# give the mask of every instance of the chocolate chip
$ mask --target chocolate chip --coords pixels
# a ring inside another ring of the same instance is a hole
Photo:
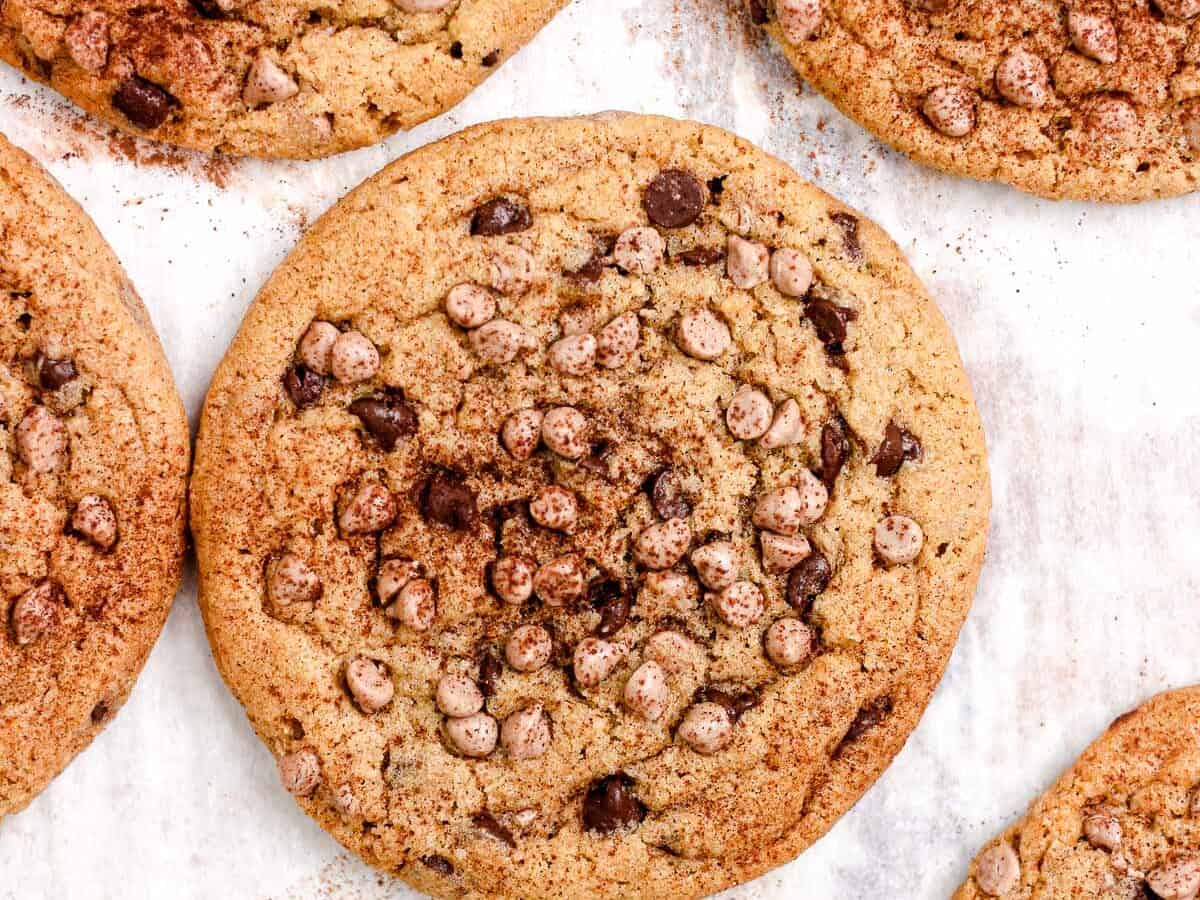
[[[109,717],[110,710],[108,704],[104,701],[99,701],[93,708],[90,715],[91,722],[96,725],[103,724]]]
[[[824,425],[821,436],[821,466],[820,477],[827,490],[832,492],[835,482],[850,454],[850,445],[844,420],[839,415]]]
[[[707,186],[715,201],[724,192],[724,184],[729,175],[723,175],[712,178],[707,181]]]
[[[112,105],[136,126],[143,129],[158,128],[167,118],[171,109],[177,102],[174,97],[162,88],[137,76],[132,76],[120,85],[112,99]]]
[[[843,243],[848,256],[855,261],[860,261],[863,255],[859,236],[859,220],[854,216],[845,212],[835,212],[830,214],[829,218],[841,229],[843,237]]]
[[[758,704],[759,700],[757,693],[752,690],[746,690],[735,692],[731,692],[709,687],[702,687],[694,695],[694,703],[715,703],[725,708],[732,720],[736,722],[746,712]]]
[[[687,518],[691,512],[691,508],[684,494],[682,485],[674,470],[668,467],[653,476],[648,483],[648,490],[653,507],[662,519]]]
[[[475,816],[473,821],[476,826],[490,835],[511,847],[515,847],[515,841],[510,831],[505,827],[488,811],[484,810]]]
[[[449,52],[453,59],[460,60],[463,58],[463,47],[461,42],[455,41],[450,45]]]
[[[725,259],[725,252],[722,248],[710,247],[696,247],[678,254],[676,258],[686,266],[695,267],[701,267],[718,264]]]
[[[892,698],[885,696],[874,699],[863,705],[856,715],[834,754],[835,759],[840,754],[847,744],[861,737],[864,733],[880,724],[893,710]]]
[[[211,19],[219,19],[223,17],[223,12],[215,0],[191,0],[191,4],[202,18]]]
[[[430,479],[425,489],[422,506],[426,518],[456,530],[462,530],[470,527],[474,523],[477,513],[475,494],[470,488],[449,473],[439,472]]]
[[[819,339],[830,353],[838,355],[844,353],[843,344],[847,336],[847,323],[857,318],[857,312],[851,308],[837,305],[828,300],[814,299],[806,303],[805,310],[807,317],[812,323]]]
[[[608,638],[615,634],[627,623],[631,609],[631,599],[629,590],[621,583],[612,579],[591,584],[589,588],[589,598],[593,607],[600,611],[601,620],[595,632],[597,637]]]
[[[599,280],[603,273],[604,267],[603,259],[599,255],[594,255],[578,269],[571,272],[565,273],[567,278],[588,283],[593,283]]]
[[[691,173],[677,169],[669,169],[661,172],[648,186],[644,195],[644,207],[651,222],[663,228],[681,228],[692,224],[699,218],[707,199],[705,188]]]
[[[297,407],[302,408],[312,405],[319,401],[323,390],[324,382],[323,377],[301,365],[296,365],[287,372],[284,379],[284,385],[288,395],[292,401]]]
[[[503,197],[498,197],[487,202],[475,209],[471,217],[470,234],[474,236],[491,236],[504,235],[529,229],[532,225],[532,217],[528,208],[524,203]]]
[[[398,397],[373,397],[357,399],[349,405],[349,412],[359,418],[366,429],[385,451],[392,451],[399,440],[410,436],[416,432],[418,424],[416,413],[404,400]]]
[[[598,780],[589,787],[584,799],[582,817],[586,829],[605,835],[640,824],[646,814],[646,808],[634,795],[634,780],[624,773],[618,773]]]
[[[482,652],[479,664],[478,684],[481,691],[486,698],[495,695],[496,683],[503,671],[503,665],[496,653],[490,648],[486,648]]]
[[[439,855],[428,855],[421,857],[420,861],[427,867],[442,876],[448,877],[454,874],[454,867],[448,860]]]
[[[38,368],[38,376],[41,387],[47,390],[57,390],[77,377],[77,371],[72,359],[57,360],[42,356]]]
[[[748,4],[750,17],[753,24],[760,25],[768,24],[769,18],[768,10],[765,3],[760,0],[749,0]]]
[[[801,618],[807,618],[816,597],[825,591],[832,577],[832,569],[826,557],[818,550],[814,549],[812,553],[791,570],[788,577],[785,596],[787,602],[800,613]]]
[[[495,66],[499,60],[499,50],[494,50],[485,55],[481,60],[481,65],[489,68]]]
[[[922,448],[918,439],[893,421],[889,421],[885,429],[884,436],[879,448],[870,461],[875,465],[878,477],[890,477],[896,474],[906,460],[920,459],[922,455]]]
[[[607,457],[613,447],[605,440],[592,445],[588,455],[578,463],[580,468],[598,477],[608,478],[608,472]]]

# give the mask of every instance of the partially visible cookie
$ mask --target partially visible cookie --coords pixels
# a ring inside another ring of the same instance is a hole
[[[313,4],[289,0],[170,0],[145,6],[116,0],[8,0],[0,6],[0,57],[64,94],[88,112],[125,131],[198,150],[262,157],[316,158],[374,143],[399,130],[411,128],[456,104],[534,36],[567,0],[390,0],[386,2]]]
[[[1192,192],[1200,175],[1200,6],[1192,0],[975,0],[747,0],[752,20],[768,29],[801,75],[846,113],[896,148],[941,170],[977,178],[1001,180],[1045,197],[1129,201]]]
[[[127,696],[161,628],[177,588],[184,549],[185,485],[189,453],[187,424],[164,357],[145,310],[109,248],[85,214],[30,158],[0,138],[0,775],[0,819],[23,808],[111,720]]]
[[[693,897],[744,880],[790,859],[823,834],[878,776],[914,727],[949,656],[983,562],[989,495],[983,436],[969,386],[945,322],[895,246],[878,228],[754,147],[716,128],[659,118],[610,114],[589,119],[504,121],[471,129],[398,160],[352,193],[314,227],[261,291],[213,382],[204,411],[192,492],[203,610],[218,666],[277,760],[283,784],[331,834],[372,863],[440,897]]]
[[[1133,711],[1120,715],[1074,764],[1029,810],[1023,819],[986,847],[972,863],[968,880],[955,894],[956,900],[1051,898],[1107,898],[1111,900],[1190,900],[1200,894],[1200,688],[1194,687],[1158,695]]]

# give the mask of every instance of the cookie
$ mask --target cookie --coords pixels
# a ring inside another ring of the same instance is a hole
[[[955,894],[956,900],[996,897],[1015,898],[1104,897],[1113,900],[1188,900],[1200,893],[1200,688],[1192,687],[1158,695],[1136,709],[1118,717],[1061,778],[1030,807],[1026,817],[985,848],[971,865],[969,879]]]
[[[0,58],[56,89],[91,114],[126,132],[199,150],[260,157],[317,158],[375,143],[399,130],[409,129],[455,105],[530,39],[567,0],[397,0],[393,3],[319,6],[287,0],[173,0],[148,6],[105,0],[58,4],[42,0],[7,0],[0,9]]]
[[[0,138],[0,773],[0,819],[25,807],[113,718],[127,696],[163,624],[179,582],[184,545],[185,485],[189,454],[188,431],[181,404],[148,315],[112,253],[85,214],[33,160]]]
[[[203,610],[217,664],[278,761],[282,783],[326,830],[365,859],[438,897],[697,896],[752,877],[791,858],[819,837],[872,784],[915,726],[952,648],[981,567],[990,498],[983,437],[967,380],[945,323],[894,244],[876,227],[752,146],[716,128],[652,117],[608,114],[589,119],[507,121],[477,127],[403,157],[348,196],[309,232],[253,303],[206,399],[192,495]]]
[[[942,171],[1005,182],[1046,197],[1126,202],[1193,191],[1200,173],[1200,6],[1192,0],[1041,0],[962,2],[958,0],[748,0],[751,17],[775,38],[799,73],[850,117],[899,150]]]

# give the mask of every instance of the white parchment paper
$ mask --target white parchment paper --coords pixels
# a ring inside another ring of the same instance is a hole
[[[735,130],[882,224],[903,247],[955,330],[987,427],[994,488],[993,532],[979,592],[944,680],[917,731],[874,789],[800,860],[730,894],[738,898],[943,898],[960,882],[977,847],[1016,817],[1113,717],[1159,690],[1200,681],[1200,603],[1196,603],[1200,522],[1200,305],[1197,285],[1200,196],[1125,207],[1046,203],[1004,187],[977,184],[920,168],[882,146],[802,85],[778,53],[728,13],[738,0],[578,0],[457,110],[378,147],[316,163],[210,162],[200,157],[118,140],[10,70],[0,71],[0,131],[42,160],[91,214],[129,272],[153,315],[194,427],[209,379],[258,288],[308,224],[348,189],[405,151],[479,121],[514,115],[576,114],[616,108],[695,118]],[[0,826],[0,898],[330,898],[349,900],[416,896],[343,852],[279,788],[273,763],[213,667],[196,605],[192,568],[133,697],[115,721],[29,809]]]

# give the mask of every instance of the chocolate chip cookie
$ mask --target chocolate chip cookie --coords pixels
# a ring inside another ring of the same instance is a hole
[[[802,76],[847,114],[902,152],[939,169],[976,178],[1001,180],[1046,197],[1130,201],[1193,191],[1200,176],[1200,6],[1196,0],[903,0],[748,0],[751,19],[767,28]]]
[[[1011,827],[974,859],[968,880],[955,894],[956,900],[996,897],[1015,898],[1095,897],[1116,900],[1192,900],[1200,891],[1200,690],[1193,687],[1160,695],[1118,718],[1044,795],[1031,806],[1024,820]]]
[[[438,897],[696,896],[751,877],[792,858],[827,830],[878,776],[915,726],[952,648],[981,567],[990,497],[983,438],[968,383],[947,326],[893,243],[876,227],[750,145],[714,127],[611,113],[590,119],[506,121],[474,128],[398,160],[351,194],[311,230],[258,296],[217,375],[205,406],[192,498],[205,618],[219,667],[278,761],[282,783],[323,827],[364,858]]]
[[[177,588],[184,549],[185,489],[189,447],[186,421],[167,364],[146,313],[119,264],[84,212],[27,156],[0,138],[0,819],[23,808],[111,720],[127,696],[161,628]]]
[[[8,0],[0,6],[0,57],[56,89],[90,113],[127,132],[200,150],[264,157],[315,158],[363,146],[416,125],[456,104],[531,38],[567,0],[405,0],[376,4],[315,4],[284,0],[167,0],[137,5],[119,0]]]

